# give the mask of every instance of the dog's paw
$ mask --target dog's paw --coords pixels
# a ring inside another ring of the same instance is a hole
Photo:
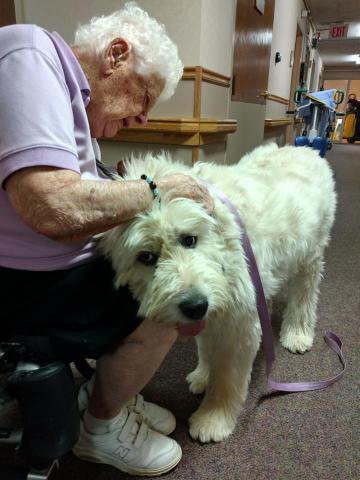
[[[186,379],[189,384],[189,390],[194,394],[200,394],[204,393],[205,390],[208,383],[208,374],[204,373],[204,371],[203,370],[195,369],[195,370],[187,375]]]
[[[235,422],[229,415],[225,415],[224,410],[220,409],[208,410],[201,411],[201,406],[190,418],[190,427],[189,432],[192,438],[206,444],[211,441],[218,442],[227,438],[233,431],[235,427]]]
[[[291,330],[280,335],[280,341],[283,347],[293,353],[304,353],[310,350],[313,344],[313,335],[306,334],[298,332],[292,332]]]

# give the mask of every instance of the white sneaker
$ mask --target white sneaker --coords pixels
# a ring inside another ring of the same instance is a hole
[[[111,465],[120,470],[129,474],[141,476],[156,476],[166,473],[175,467],[181,459],[182,455],[181,447],[173,440],[161,434],[150,429],[147,424],[142,421],[137,414],[124,408],[110,431],[103,434],[91,434],[86,430],[83,419],[81,420],[80,437],[73,450],[74,454],[81,459],[92,462]]]
[[[168,435],[174,431],[176,427],[176,420],[174,415],[168,410],[153,403],[145,401],[142,395],[138,394],[125,405],[129,410],[139,414],[144,422],[152,429],[164,435]],[[80,414],[82,415],[86,409],[92,392],[94,380],[94,375],[91,380],[81,385],[78,396],[78,402]]]

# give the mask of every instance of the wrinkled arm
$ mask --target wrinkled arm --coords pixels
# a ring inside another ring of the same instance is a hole
[[[32,229],[52,239],[66,242],[83,240],[90,236],[107,230],[134,217],[137,213],[147,209],[153,199],[152,194],[147,184],[142,180],[129,181],[123,182],[81,180],[80,175],[74,171],[48,167],[31,167],[17,171],[8,178],[5,184],[5,189],[14,208],[23,221]]]
[[[5,189],[13,206],[20,217],[30,228],[52,239],[65,242],[84,240],[88,237],[108,230],[131,219],[137,214],[149,208],[153,199],[152,193],[147,183],[143,180],[109,181],[102,181],[82,180],[79,174],[73,171],[51,167],[28,167],[20,170],[12,174],[5,182]],[[181,174],[174,174],[156,178],[156,182],[162,194],[169,193],[171,197],[184,197],[199,201],[210,214],[214,207],[213,199],[206,188],[196,182],[192,177]]]

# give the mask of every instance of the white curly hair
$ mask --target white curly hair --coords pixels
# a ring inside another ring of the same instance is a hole
[[[75,33],[75,44],[79,49],[85,51],[87,50],[101,56],[112,40],[117,37],[124,38],[131,44],[135,59],[135,69],[137,73],[145,77],[157,73],[165,82],[165,86],[158,100],[166,100],[172,96],[183,72],[183,65],[179,57],[176,44],[169,38],[164,26],[154,19],[134,2],[129,2],[121,9],[107,16],[93,17],[87,24],[79,25]]]

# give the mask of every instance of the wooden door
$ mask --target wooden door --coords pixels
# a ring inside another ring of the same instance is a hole
[[[264,0],[265,6],[263,14],[256,6],[256,0],[237,0],[234,51],[232,95],[232,101],[260,104],[265,104],[266,101],[263,94],[267,90],[270,60],[275,0]]]
[[[0,27],[16,23],[15,9],[14,0],[0,0]]]
[[[229,111],[230,117],[236,119],[238,123],[237,133],[228,137],[226,162],[230,164],[238,162],[240,157],[262,143],[264,138],[264,131],[266,108],[266,94],[268,83],[271,50],[271,46],[275,0],[264,0],[260,2],[253,0],[237,0],[236,19],[234,44],[232,93]],[[263,14],[256,7],[256,2],[261,8],[261,3],[265,6]]]

